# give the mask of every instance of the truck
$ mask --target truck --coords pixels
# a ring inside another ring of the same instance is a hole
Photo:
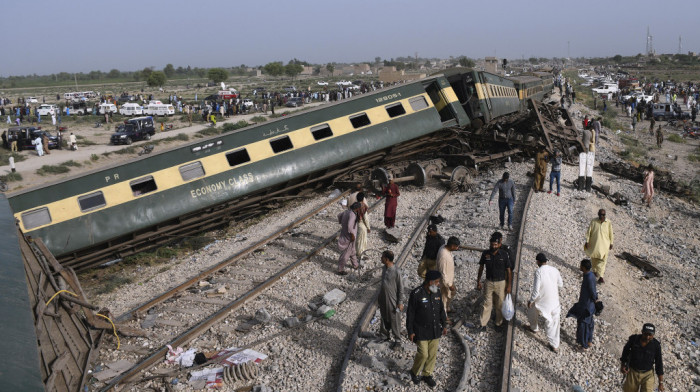
[[[155,134],[155,129],[152,117],[149,116],[145,117],[141,117],[125,120],[123,124],[118,126],[117,130],[110,138],[110,144],[125,144],[129,145],[133,143],[133,141],[144,140],[150,140],[151,136]]]

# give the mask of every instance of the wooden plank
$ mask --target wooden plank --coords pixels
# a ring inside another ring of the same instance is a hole
[[[639,268],[655,276],[661,276],[661,271],[654,266],[649,262],[637,256],[631,254],[627,252],[624,252],[620,255],[616,255],[616,257],[620,258],[629,262]]]

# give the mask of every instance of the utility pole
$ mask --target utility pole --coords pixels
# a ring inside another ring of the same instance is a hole
[[[682,54],[682,36],[679,35],[678,53],[678,54]]]

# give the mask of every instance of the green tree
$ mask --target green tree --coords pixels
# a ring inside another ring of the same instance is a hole
[[[141,78],[144,80],[148,80],[150,75],[153,71],[151,68],[147,67],[141,71]]]
[[[207,77],[214,82],[218,84],[227,80],[229,75],[228,74],[228,73],[225,69],[221,68],[210,68],[207,73]]]
[[[264,72],[272,76],[278,76],[282,75],[285,71],[284,67],[282,63],[283,62],[270,62],[263,67]]]
[[[172,64],[168,64],[164,67],[163,71],[165,75],[169,78],[171,78],[175,73],[175,69],[173,65]]]
[[[613,59],[616,63],[621,63],[622,61],[622,56],[618,54],[614,56]]]
[[[297,63],[294,63],[290,62],[290,63],[286,65],[284,70],[285,74],[293,79],[299,74],[303,71],[303,66]]]
[[[537,64],[538,62],[538,58],[534,57],[531,57],[527,60],[532,64]]]
[[[335,67],[334,66],[332,63],[330,63],[326,65],[326,70],[331,73],[331,76],[333,76]]]
[[[147,84],[152,87],[159,87],[163,86],[166,82],[167,81],[167,77],[165,73],[160,71],[155,71],[151,72],[147,80]]]
[[[120,71],[116,69],[111,69],[113,70],[110,70],[107,76],[111,79],[116,79],[120,77],[121,76],[121,72]]]
[[[469,58],[465,56],[461,56],[458,60],[458,64],[463,67],[467,67],[469,68],[474,67],[475,64],[474,61]]]

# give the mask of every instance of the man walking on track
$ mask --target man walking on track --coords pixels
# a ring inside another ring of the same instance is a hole
[[[543,192],[544,180],[546,175],[547,169],[547,165],[548,155],[543,145],[535,156],[534,179],[533,187],[536,192]]]
[[[527,304],[528,309],[527,314],[529,325],[525,329],[533,333],[538,332],[538,315],[545,319],[545,331],[550,349],[555,352],[558,352],[560,341],[560,318],[561,308],[559,298],[559,291],[563,286],[563,282],[559,271],[554,267],[547,265],[548,258],[542,253],[537,253],[536,258],[538,268],[535,274],[530,299]]]
[[[598,218],[592,220],[586,233],[584,248],[585,252],[591,259],[593,268],[591,269],[598,278],[598,283],[602,284],[605,283],[604,276],[608,255],[613,246],[613,242],[614,238],[612,226],[610,221],[606,219],[606,210],[600,209],[598,213]]]
[[[401,276],[401,271],[394,263],[394,256],[393,252],[387,250],[382,253],[381,261],[384,266],[382,272],[382,277],[378,302],[381,316],[380,334],[387,340],[391,340],[392,334],[394,339],[393,348],[397,348],[401,341],[400,328],[401,311],[403,311],[403,294],[404,288]]]
[[[339,258],[338,267],[338,275],[347,275],[347,271],[345,271],[345,266],[349,260],[352,264],[353,268],[357,269],[359,266],[357,259],[355,243],[357,232],[357,228],[358,224],[357,219],[361,204],[357,202],[347,209],[338,215],[338,220],[341,225],[341,232],[338,238],[338,246],[341,253]]]
[[[447,333],[447,318],[441,298],[439,287],[441,275],[438,271],[428,271],[422,285],[411,291],[408,303],[406,326],[409,339],[417,345],[417,351],[411,371],[411,378],[414,384],[418,384],[422,380],[432,388],[437,385],[432,375],[435,367],[437,351],[440,337]]]

